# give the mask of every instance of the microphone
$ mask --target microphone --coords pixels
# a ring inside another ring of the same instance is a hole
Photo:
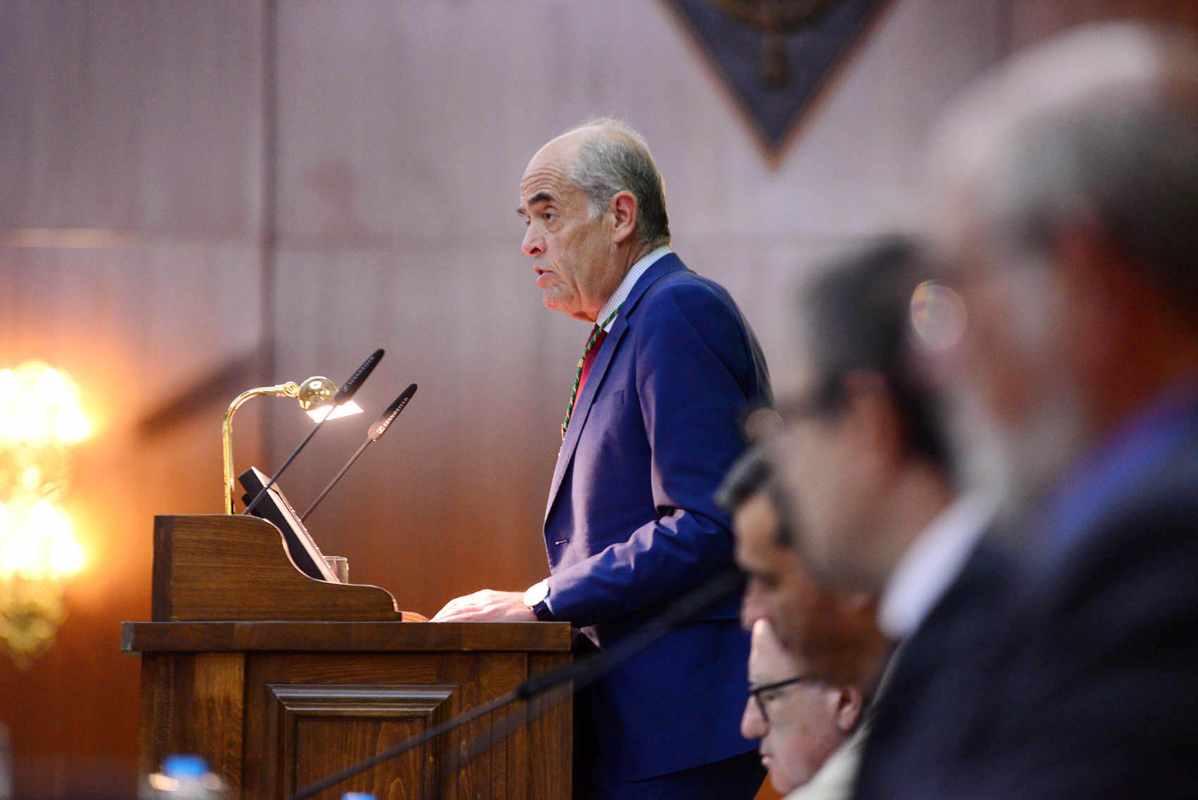
[[[722,598],[743,586],[744,575],[738,570],[732,569],[718,574],[685,595],[665,611],[610,649],[588,658],[530,678],[512,690],[446,721],[430,727],[420,734],[344,770],[296,791],[290,800],[306,800],[350,778],[389,760],[419,747],[438,737],[518,701],[529,701],[522,713],[509,715],[455,754],[449,754],[441,775],[449,774],[465,766],[470,760],[545,711],[545,705],[534,701],[554,690],[561,689],[559,701],[598,679],[660,638],[676,626],[693,618]],[[527,709],[535,704],[537,708],[535,714]],[[564,691],[571,682],[572,691]]]
[[[351,399],[385,355],[385,351],[381,348],[374,351],[358,369],[344,383],[334,397],[332,403],[333,407],[339,406]]]
[[[333,411],[341,404],[351,399],[384,356],[385,352],[381,347],[373,352],[339,389],[321,420],[315,425],[303,440],[292,452],[282,466],[244,509],[243,514],[250,514],[294,460],[329,418]]]
[[[341,479],[370,445],[380,439],[394,421],[405,408],[417,390],[417,384],[413,383],[392,402],[379,418],[368,430],[366,439],[341,469],[300,517],[301,523],[312,513],[325,497]]]

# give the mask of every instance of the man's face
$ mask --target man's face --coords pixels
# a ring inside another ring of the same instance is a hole
[[[874,623],[872,606],[864,596],[844,594],[827,590],[817,585],[802,559],[793,548],[777,543],[778,518],[768,493],[763,491],[750,498],[738,508],[733,518],[736,541],[736,561],[748,579],[742,609],[742,622],[748,629],[765,620],[786,649],[806,663],[812,674],[836,681],[855,682],[872,678],[885,645]]]
[[[615,245],[611,233],[612,217],[605,211],[592,216],[585,193],[568,179],[568,169],[578,151],[577,133],[548,143],[531,160],[521,181],[521,201],[517,212],[527,225],[521,250],[531,258],[537,286],[542,290],[544,306],[581,320],[593,321],[611,293],[619,286],[620,275],[615,265]]]
[[[791,382],[780,394],[779,410],[783,420],[782,429],[773,442],[772,454],[784,492],[790,499],[796,539],[795,545],[815,575],[832,585],[875,592],[879,587],[868,566],[871,536],[879,533],[877,520],[872,519],[871,510],[876,508],[882,479],[878,472],[876,455],[855,416],[857,410],[849,403],[831,410],[822,409],[818,397],[822,382],[811,363],[804,336],[792,356]]]
[[[957,214],[944,215],[932,231],[947,282],[959,292],[967,312],[967,326],[958,345],[940,354],[936,363],[943,376],[950,413],[953,445],[969,482],[1001,489],[1010,505],[1021,507],[1053,482],[1075,456],[1086,429],[1074,367],[1077,352],[1086,346],[1073,334],[1084,326],[1072,323],[1068,289],[1062,285],[1057,268],[1026,253],[995,244],[979,233],[968,211],[968,199],[961,197]]]
[[[768,719],[761,712],[761,706],[750,695],[742,715],[741,732],[746,738],[759,739],[763,765],[769,770],[772,784],[779,793],[786,794],[809,781],[846,737],[856,715],[842,707],[843,692],[816,681],[801,681],[760,693],[759,697]],[[801,662],[785,651],[766,622],[760,622],[754,626],[748,667],[750,689],[804,676]]]
[[[766,619],[782,641],[789,646],[800,639],[804,630],[810,627],[807,621],[819,616],[824,609],[824,597],[792,549],[780,545],[777,541],[778,517],[767,492],[763,491],[750,498],[739,507],[732,518],[736,537],[736,561],[748,579],[742,607],[742,621],[746,628],[752,628],[758,620]]]

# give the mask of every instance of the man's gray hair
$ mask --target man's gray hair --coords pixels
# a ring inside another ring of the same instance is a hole
[[[1048,255],[1060,233],[1073,225],[1092,225],[1131,262],[1145,270],[1145,278],[1184,315],[1198,323],[1198,272],[1192,265],[1198,246],[1198,44],[1181,33],[1121,23],[1091,26],[1050,41],[1019,57],[971,96],[946,128],[950,162],[964,166],[986,216],[986,228],[997,242],[1025,250],[1034,257]]]
[[[637,236],[642,243],[654,246],[669,243],[670,236],[663,181],[644,138],[624,122],[611,118],[596,118],[576,127],[571,132],[593,128],[597,130],[582,143],[578,156],[568,173],[569,180],[587,195],[590,213],[594,216],[606,209],[611,198],[620,191],[628,191],[636,198],[638,207]]]

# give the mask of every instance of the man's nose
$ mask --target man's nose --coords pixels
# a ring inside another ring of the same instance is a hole
[[[765,616],[763,599],[759,588],[755,586],[755,581],[750,580],[742,601],[741,616],[741,621],[744,628],[751,629],[756,621]]]
[[[531,225],[527,227],[522,243],[522,250],[525,255],[534,257],[540,255],[544,252],[543,236]]]
[[[768,727],[757,708],[754,700],[750,697],[746,703],[742,717],[740,729],[743,737],[747,739],[762,739],[768,731]]]

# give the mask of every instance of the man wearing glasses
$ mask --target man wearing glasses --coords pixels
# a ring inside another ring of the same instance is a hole
[[[741,733],[747,738],[760,740],[760,754],[774,788],[789,800],[831,800],[850,797],[858,748],[862,737],[863,695],[859,688],[827,685],[804,674],[803,663],[785,650],[767,620],[761,618],[753,625],[749,667],[750,689],[741,724]]]
[[[816,584],[790,542],[791,534],[776,506],[782,499],[773,489],[773,466],[762,447],[749,450],[731,469],[717,496],[721,505],[732,513],[737,562],[748,578],[741,615],[743,624],[753,629],[749,666],[750,698],[742,715],[741,732],[746,738],[761,739],[760,751],[775,788],[784,794],[803,786],[792,798],[844,798],[851,794],[865,728],[862,722],[868,687],[877,685],[891,648],[875,624],[876,605],[870,596],[831,591]],[[853,679],[820,680],[827,675],[854,675]]]

